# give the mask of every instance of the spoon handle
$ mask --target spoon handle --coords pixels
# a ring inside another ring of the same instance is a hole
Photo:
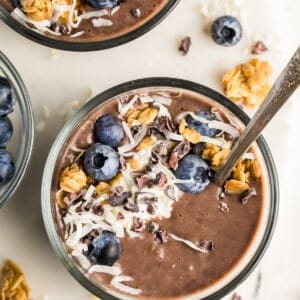
[[[263,102],[243,132],[231,151],[225,164],[217,172],[214,179],[218,185],[223,185],[228,176],[235,165],[244,152],[246,152],[249,147],[256,139],[267,124],[279,110],[297,88],[300,83],[300,47],[299,47],[277,79]]]

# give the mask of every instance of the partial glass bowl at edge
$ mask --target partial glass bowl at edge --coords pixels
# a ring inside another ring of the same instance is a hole
[[[78,113],[68,121],[60,132],[50,151],[44,170],[41,195],[42,203],[42,210],[45,226],[52,246],[57,256],[75,279],[91,292],[102,299],[108,300],[117,299],[123,299],[122,296],[112,296],[91,282],[78,268],[74,262],[69,256],[56,230],[54,219],[54,213],[50,196],[53,176],[57,158],[63,146],[70,134],[78,125],[83,118],[99,105],[105,101],[123,93],[143,88],[150,88],[154,87],[163,88],[176,88],[188,90],[210,98],[223,106],[238,118],[246,125],[249,121],[249,117],[237,106],[220,94],[209,88],[196,83],[184,80],[171,78],[148,78],[128,82],[112,88],[98,95],[78,111]],[[242,270],[227,284],[212,294],[206,297],[200,299],[211,300],[220,299],[238,286],[243,281],[248,277],[260,260],[266,250],[272,236],[277,218],[279,195],[278,181],[276,170],[271,153],[263,137],[261,135],[257,140],[257,145],[265,162],[267,174],[269,178],[270,200],[269,208],[265,227],[254,253],[246,263]]]
[[[1,186],[0,191],[0,207],[4,206],[12,196],[21,182],[23,178],[29,163],[32,151],[34,136],[34,122],[30,99],[26,88],[23,81],[17,71],[7,57],[0,51],[0,76],[7,78],[15,93],[16,97],[16,103],[13,112],[9,116],[13,125],[13,135],[11,140],[7,144],[7,150],[13,155],[16,169],[13,178],[7,183]]]
[[[76,51],[89,51],[100,50],[115,47],[133,40],[143,35],[149,31],[161,22],[173,9],[178,4],[180,0],[169,0],[167,4],[154,16],[148,21],[144,24],[134,30],[122,35],[106,40],[90,42],[73,42],[56,39],[33,30],[29,27],[21,23],[13,17],[9,11],[0,3],[0,18],[9,26],[14,30],[22,35],[27,38],[38,43],[49,47],[63,50]]]

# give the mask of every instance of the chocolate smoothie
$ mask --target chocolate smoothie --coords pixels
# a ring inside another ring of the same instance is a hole
[[[205,97],[188,91],[152,88],[133,92],[116,97],[100,105],[83,119],[67,140],[57,159],[56,170],[52,183],[53,212],[55,216],[58,232],[67,249],[83,272],[100,288],[140,299],[169,299],[189,297],[200,298],[215,286],[230,278],[254,245],[261,222],[265,204],[264,164],[257,149],[253,148],[243,156],[222,189],[212,182],[213,174],[224,162],[242,127],[241,123],[220,105]],[[109,157],[102,146],[108,146]],[[117,168],[114,159],[112,153],[116,154]],[[110,168],[105,169],[106,162]]]
[[[44,34],[56,39],[79,42],[87,42],[107,40],[124,35],[140,27],[146,23],[161,11],[168,2],[168,0],[126,0],[122,1],[116,0],[19,0],[0,0],[0,4],[12,13],[13,17]]]

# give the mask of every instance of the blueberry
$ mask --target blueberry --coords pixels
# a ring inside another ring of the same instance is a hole
[[[104,180],[108,180],[114,177],[117,173],[119,169],[119,158],[117,153],[112,147],[105,145],[97,143],[92,146],[85,152],[84,161],[84,167],[89,176],[90,176],[94,179],[99,181]]]
[[[109,114],[100,117],[96,122],[94,126],[94,133],[96,141],[109,146],[114,147],[118,146],[124,136],[124,132],[123,128],[115,117]]]
[[[187,183],[179,183],[177,184],[180,190],[187,193],[197,193],[202,191],[209,185],[211,176],[212,176],[211,171],[208,164],[198,156],[193,154],[189,154],[182,159],[179,163],[178,169],[174,172],[177,179],[193,179],[195,182]]]
[[[206,123],[202,123],[194,119],[189,115],[186,117],[186,121],[188,125],[188,127],[196,129],[199,133],[201,135],[205,136],[212,137],[216,134],[217,130],[218,129],[211,128],[210,129]],[[215,116],[212,114],[208,112],[204,111],[199,111],[195,112],[195,114],[200,117],[201,117],[210,121],[213,120],[215,120]]]
[[[87,3],[93,7],[97,9],[108,8],[112,8],[120,4],[121,2],[121,0],[86,0]]]
[[[103,231],[101,235],[93,240],[89,247],[87,254],[92,261],[92,262],[96,264],[112,266],[115,262],[119,259],[121,251],[121,246],[119,241],[113,233],[109,231]]]
[[[213,22],[213,23],[211,27],[211,34],[213,39],[217,44],[222,45],[227,47],[229,46],[233,46],[239,42],[242,36],[242,28],[241,24],[235,17],[229,16],[223,16],[218,18]]]
[[[2,146],[11,139],[13,131],[12,123],[8,117],[0,117],[0,145]]]
[[[0,116],[4,116],[12,112],[13,110],[13,105],[14,107],[16,101],[15,98],[15,94],[8,81],[6,78],[0,76]]]
[[[16,8],[21,8],[21,5],[20,0],[12,0],[13,3]]]
[[[14,160],[10,153],[5,150],[1,149],[0,150],[0,184],[4,184],[10,181],[13,176],[15,172],[15,167]]]

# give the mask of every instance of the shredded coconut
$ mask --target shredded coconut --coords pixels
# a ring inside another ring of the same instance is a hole
[[[133,109],[135,102],[140,98],[136,95],[134,95],[130,101],[124,105],[120,107],[119,112],[120,117],[124,117],[128,110],[129,111],[132,107]]]
[[[181,242],[185,244],[189,247],[196,251],[204,253],[208,253],[208,251],[200,248],[195,245],[192,241],[183,239],[173,234],[169,234],[169,236],[170,236],[175,240]]]
[[[118,152],[122,154],[122,153],[127,152],[135,148],[144,138],[147,132],[147,127],[145,126],[143,126],[141,130],[134,136],[134,142],[129,144],[125,144],[124,146],[118,147]]]
[[[132,144],[134,143],[134,139],[132,135],[131,131],[128,125],[125,121],[122,121],[122,124],[124,131],[128,138],[130,143]]]
[[[110,20],[102,18],[98,18],[96,19],[92,19],[92,23],[94,27],[108,27],[113,25],[113,22]]]
[[[122,272],[121,268],[118,266],[114,266],[98,265],[94,265],[88,270],[88,274],[97,273],[102,273],[111,274],[109,275],[117,276],[121,274]]]
[[[132,288],[127,286],[121,283],[123,282],[132,281],[133,279],[132,277],[128,276],[120,275],[122,276],[116,276],[112,279],[111,284],[116,288],[122,291],[133,295],[137,295],[141,293],[142,291],[139,289]]]

